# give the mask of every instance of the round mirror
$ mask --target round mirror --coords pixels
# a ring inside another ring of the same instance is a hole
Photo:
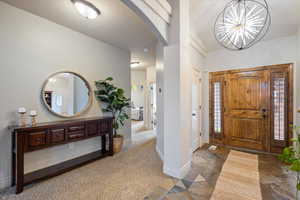
[[[91,103],[92,99],[91,93],[91,89],[88,83],[81,75],[71,72],[66,71],[64,72],[59,72],[52,75],[47,79],[43,86],[42,93],[42,98],[45,105],[52,113],[61,117],[74,117],[79,115],[86,111],[89,107]]]

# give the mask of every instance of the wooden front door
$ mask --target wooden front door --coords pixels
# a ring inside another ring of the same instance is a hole
[[[289,145],[290,138],[292,138],[292,131],[288,126],[293,123],[293,69],[290,63],[285,65],[278,65],[236,70],[232,70],[210,73],[210,142],[214,144],[219,144],[237,148],[260,151],[277,153],[281,152],[283,148]]]
[[[226,92],[224,117],[226,126],[225,127],[226,143],[231,146],[240,147],[262,151],[266,151],[267,133],[269,133],[269,128],[268,124],[269,120],[269,77],[267,71],[263,70],[264,71],[256,71],[233,73],[227,75],[225,88]]]

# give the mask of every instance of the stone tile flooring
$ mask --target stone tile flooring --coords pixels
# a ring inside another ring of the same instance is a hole
[[[214,151],[209,151],[207,146],[195,152],[193,157],[192,168],[186,177],[181,180],[175,180],[174,186],[169,190],[159,187],[145,198],[143,200],[209,200],[214,190],[218,178],[221,172],[222,167],[230,151],[228,148],[219,147]],[[295,186],[296,178],[295,174],[287,170],[287,166],[284,166],[275,156],[269,155],[258,155],[259,163],[260,183],[263,200],[295,200],[295,192],[296,194]]]

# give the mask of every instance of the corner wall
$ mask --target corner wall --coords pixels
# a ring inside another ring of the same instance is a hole
[[[50,114],[42,104],[40,97],[41,88],[43,83],[49,75],[58,71],[67,70],[77,72],[87,79],[94,90],[94,81],[104,79],[109,76],[113,77],[117,85],[125,89],[126,96],[130,97],[130,52],[125,51],[94,39],[29,13],[0,2],[0,23],[1,27],[0,36],[0,88],[2,100],[0,102],[0,188],[9,186],[11,171],[11,134],[6,127],[11,124],[15,124],[17,120],[17,116],[16,112],[19,106],[25,107],[29,110],[37,110],[39,122],[55,121],[63,119]],[[25,170],[29,171],[75,157],[96,150],[100,149],[100,138],[96,138],[75,143],[71,145],[62,145],[46,150],[37,151],[26,154],[25,161]],[[79,117],[102,116],[101,108],[93,97],[93,104],[87,113]],[[129,122],[121,132],[129,138],[131,130]]]

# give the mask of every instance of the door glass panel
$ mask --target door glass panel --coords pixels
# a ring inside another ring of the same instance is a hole
[[[215,82],[213,86],[214,92],[214,105],[214,132],[217,133],[221,133],[221,83],[219,82]]]
[[[273,86],[273,103],[274,115],[273,119],[274,129],[274,140],[283,141],[285,140],[285,103],[286,105],[285,98],[285,78],[274,78],[273,81],[274,81]]]

